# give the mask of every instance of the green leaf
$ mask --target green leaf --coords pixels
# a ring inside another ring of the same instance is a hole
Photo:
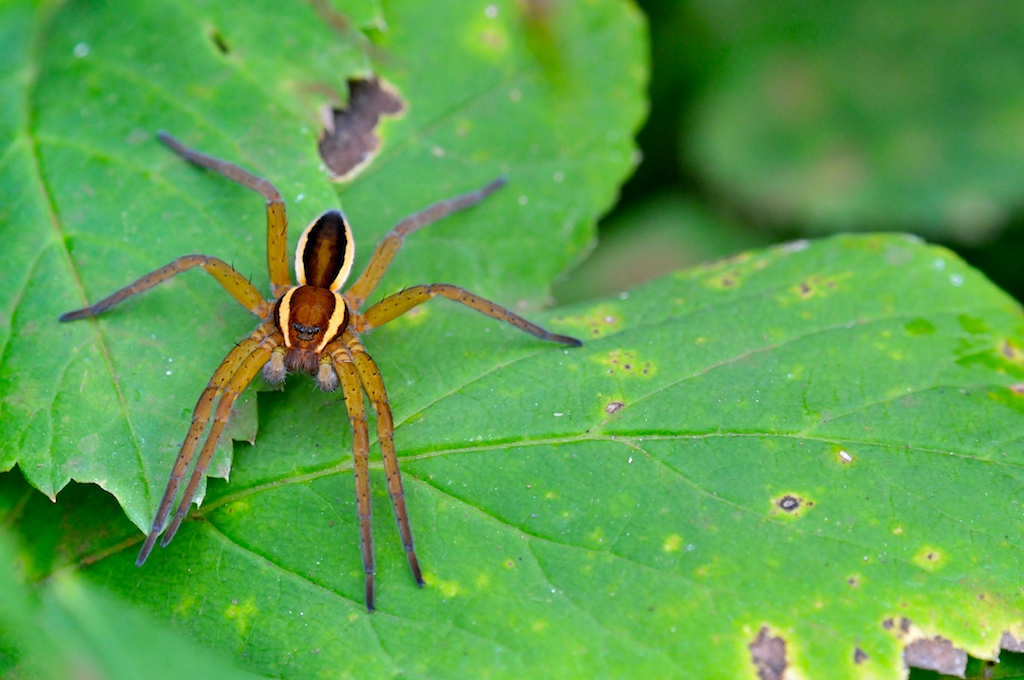
[[[255,323],[216,283],[200,274],[188,274],[92,320],[58,325],[59,314],[86,305],[181,255],[195,252],[220,256],[267,290],[263,203],[254,193],[190,166],[155,142],[154,131],[167,128],[191,146],[234,161],[275,181],[288,203],[293,244],[302,226],[326,208],[344,204],[358,239],[357,268],[365,264],[376,240],[406,214],[506,174],[509,187],[482,206],[415,235],[397,260],[380,294],[423,281],[451,281],[525,311],[544,301],[550,281],[574,260],[592,236],[594,218],[611,203],[618,181],[633,164],[631,134],[642,112],[641,24],[634,10],[617,2],[561,7],[550,19],[563,79],[551,80],[527,46],[525,20],[515,3],[427,7],[412,1],[391,4],[387,27],[370,48],[367,38],[321,18],[309,3],[138,3],[131,7],[69,3],[34,13],[29,3],[7,3],[0,23],[13,37],[6,88],[13,103],[3,123],[10,132],[4,168],[4,240],[12,261],[3,271],[5,326],[0,368],[0,470],[18,464],[31,484],[53,498],[70,480],[98,483],[116,496],[136,526],[148,527],[199,392],[224,354]],[[318,107],[344,98],[347,78],[369,74],[368,50],[379,57],[378,73],[394,85],[409,107],[405,117],[383,126],[384,152],[356,182],[336,190],[315,157]],[[442,309],[424,311],[438,329],[415,342],[439,344],[460,312]],[[254,440],[255,414],[243,407],[233,414],[234,438]],[[436,373],[421,351],[405,380]],[[229,472],[230,437],[212,473],[224,477]]]
[[[677,676],[695,668],[712,677],[754,677],[750,646],[763,636],[783,641],[786,665],[803,677],[902,677],[902,648],[916,639],[940,637],[980,658],[995,658],[1005,633],[1021,639],[1020,534],[1022,529],[1020,420],[1024,404],[1024,316],[1019,306],[949,252],[902,236],[869,236],[796,243],[729,259],[661,280],[620,298],[575,308],[548,319],[588,337],[585,347],[569,350],[507,340],[467,355],[478,371],[424,403],[396,397],[395,414],[409,506],[428,585],[419,591],[408,574],[378,463],[373,470],[379,611],[364,613],[351,470],[340,404],[329,396],[303,389],[260,395],[261,435],[254,447],[239,443],[232,483],[214,482],[208,499],[171,545],[136,570],[131,527],[109,521],[85,501],[64,521],[25,521],[23,531],[58,546],[58,561],[80,562],[90,579],[173,620],[190,634],[243,656],[250,668],[264,674],[300,677],[342,670],[354,675],[521,674]],[[381,363],[385,377],[401,376],[393,350]],[[90,514],[103,523],[90,530],[82,525]],[[417,390],[391,379],[407,397]]]
[[[703,25],[714,38],[711,46],[688,57],[703,62],[707,88],[693,112],[686,117],[687,156],[699,166],[698,173],[764,216],[789,224],[796,221],[813,233],[872,228],[911,229],[926,236],[968,243],[984,242],[1004,226],[1008,215],[1019,208],[1024,194],[1020,178],[1024,153],[1024,67],[1017,57],[1024,20],[1016,7],[1002,3],[893,3],[882,0],[829,3],[780,2],[766,3],[735,0],[723,3],[697,3],[688,24]]]
[[[5,669],[14,671],[18,677],[59,678],[88,676],[111,678],[178,678],[189,675],[224,678],[250,678],[255,676],[238,670],[221,658],[208,652],[153,621],[150,617],[72,572],[57,573],[42,589],[34,590],[20,579],[15,549],[4,531],[0,536],[0,594],[0,658]]]

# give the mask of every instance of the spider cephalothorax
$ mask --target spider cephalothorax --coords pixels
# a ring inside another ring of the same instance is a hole
[[[394,428],[384,383],[375,362],[366,352],[359,335],[384,324],[437,295],[457,301],[484,314],[509,323],[534,336],[572,346],[581,345],[578,339],[550,333],[496,304],[450,284],[425,284],[406,288],[361,311],[362,304],[379,283],[407,235],[451,213],[476,204],[505,184],[501,178],[478,190],[436,204],[399,222],[378,245],[365,270],[345,293],[339,292],[351,272],[354,254],[352,232],[342,213],[330,209],[306,227],[298,242],[295,259],[296,286],[291,284],[286,259],[287,223],[282,196],[271,183],[235,165],[188,149],[168,134],[160,133],[159,139],[186,160],[220,174],[258,192],[266,199],[268,271],[274,299],[266,300],[246,278],[217,257],[185,255],[92,305],[63,315],[62,322],[93,316],[188,269],[199,267],[211,274],[232,296],[262,320],[255,330],[227,353],[198,399],[193,417],[152,524],[135,564],[143,565],[162,530],[207,424],[213,419],[197,461],[160,545],[167,545],[181,524],[210,462],[235,400],[261,370],[268,381],[281,382],[289,371],[309,373],[326,391],[341,387],[353,432],[353,462],[365,580],[365,595],[368,611],[374,609],[374,562],[372,546],[368,456],[369,440],[364,394],[377,413],[377,431],[389,492],[409,564],[418,585],[424,584],[416,558],[393,437]]]

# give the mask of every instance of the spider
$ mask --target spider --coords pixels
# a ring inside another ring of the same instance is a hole
[[[377,431],[389,492],[406,556],[417,586],[424,583],[414,546],[394,442],[392,413],[380,371],[359,337],[436,296],[446,297],[544,340],[575,346],[583,344],[578,339],[549,332],[489,300],[450,284],[419,284],[386,297],[364,311],[359,311],[381,280],[408,235],[452,213],[475,205],[504,185],[502,177],[478,190],[440,202],[400,221],[378,245],[361,276],[343,293],[339,292],[353,267],[354,247],[351,228],[340,210],[327,210],[309,224],[298,239],[294,265],[297,285],[291,285],[286,259],[287,223],[282,196],[271,183],[229,162],[189,149],[167,133],[159,132],[158,139],[185,160],[223,176],[259,193],[267,203],[267,261],[273,299],[265,299],[247,279],[218,257],[188,254],[142,277],[91,306],[62,314],[61,321],[92,317],[183,272],[198,267],[210,274],[239,302],[260,319],[258,327],[227,353],[198,399],[190,424],[149,532],[135,562],[142,567],[163,530],[178,490],[212,415],[213,420],[186,487],[160,545],[167,546],[189,509],[198,484],[204,476],[236,399],[262,369],[265,380],[279,384],[290,371],[312,374],[323,391],[333,391],[340,385],[353,433],[353,460],[367,611],[374,611],[374,561],[371,530],[371,504],[368,462],[369,439],[364,394],[377,414]]]

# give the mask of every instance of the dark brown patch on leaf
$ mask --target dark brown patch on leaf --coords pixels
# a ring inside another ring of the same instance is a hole
[[[349,104],[343,109],[334,108],[325,110],[324,129],[318,144],[320,155],[335,181],[349,181],[370,162],[379,150],[380,140],[376,133],[381,117],[398,115],[404,112],[406,107],[396,91],[390,86],[375,78],[364,80],[349,80]]]
[[[794,512],[799,509],[801,505],[801,501],[799,498],[792,495],[785,495],[776,502],[779,508],[787,512]]]
[[[854,656],[854,663],[858,665],[866,661],[869,657],[859,646],[855,647]]]
[[[757,670],[758,676],[762,680],[782,680],[787,667],[785,641],[779,637],[771,637],[767,626],[763,626],[760,630],[756,639],[748,646],[751,652],[751,658]]]
[[[967,652],[954,647],[951,641],[939,636],[933,638],[916,640],[907,645],[904,650],[903,657],[907,666],[928,670],[932,670],[939,673],[964,677],[967,661]]]
[[[1024,640],[1020,640],[1015,637],[1009,632],[1003,632],[1000,642],[1000,647],[1003,649],[1011,652],[1020,653],[1024,652]]]
[[[217,49],[222,55],[226,55],[230,53],[231,49],[227,42],[220,32],[216,29],[211,29],[209,32],[209,37],[211,41]]]

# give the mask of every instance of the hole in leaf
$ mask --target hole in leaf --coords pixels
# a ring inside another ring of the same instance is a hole
[[[345,108],[327,108],[324,112],[324,127],[318,145],[320,155],[335,181],[350,181],[376,156],[380,146],[377,128],[383,116],[398,116],[405,111],[406,107],[395,89],[377,78],[349,80],[349,101]]]

